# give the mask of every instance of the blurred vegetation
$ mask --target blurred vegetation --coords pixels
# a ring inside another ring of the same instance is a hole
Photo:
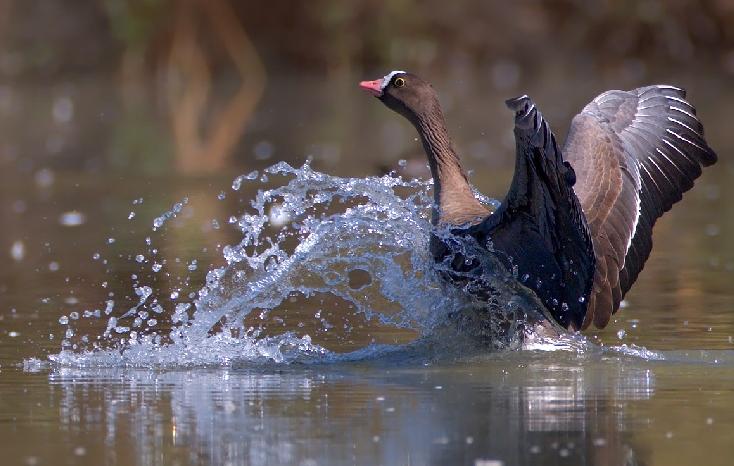
[[[705,74],[734,76],[734,2],[727,0],[619,0],[481,1],[449,2],[437,0],[317,0],[306,2],[246,0],[105,0],[98,2],[50,2],[39,0],[4,0],[0,2],[0,139],[0,165],[18,163],[28,171],[41,166],[69,169],[201,174],[233,166],[258,164],[254,146],[275,136],[268,129],[301,115],[289,128],[294,144],[278,145],[278,157],[289,159],[311,155],[337,164],[342,155],[338,133],[357,138],[361,122],[327,110],[335,105],[347,107],[355,78],[398,67],[416,70],[469,87],[474,83],[454,77],[485,76],[497,91],[511,92],[538,75],[553,85],[583,78],[634,84],[675,69],[698,70]],[[331,94],[331,101],[312,102],[300,92],[296,104],[285,87],[316,86],[313,95]],[[62,98],[71,101],[72,116],[55,113],[47,110]],[[327,115],[317,120],[309,118],[309,108]],[[305,106],[299,115],[291,106]]]

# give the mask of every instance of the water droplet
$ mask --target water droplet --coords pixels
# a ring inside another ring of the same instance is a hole
[[[77,211],[69,211],[62,213],[59,217],[59,223],[64,226],[70,226],[68,227],[78,226],[86,223],[86,215],[81,212]]]
[[[136,215],[137,214],[133,211],[130,211],[127,218],[129,219],[127,220],[132,220]]]
[[[25,246],[23,241],[17,240],[12,245],[10,250],[10,254],[11,258],[17,262],[22,261],[25,255]]]
[[[151,268],[154,272],[158,272],[162,269],[162,265],[159,263],[155,262],[152,266]]]
[[[180,303],[175,306],[174,313],[172,317],[172,322],[177,323],[186,321],[188,318],[186,311],[190,308],[190,303]]]
[[[141,254],[137,254],[135,258],[136,262],[141,263],[145,261],[145,257]]]
[[[291,221],[291,217],[288,211],[281,204],[275,203],[271,205],[268,214],[268,219],[271,224],[276,227],[280,227]]]
[[[616,334],[618,339],[621,340],[625,338],[626,334],[625,330],[621,329],[619,330],[618,330]]]
[[[224,191],[219,191],[221,192],[217,195],[217,199],[219,200],[223,200],[226,199],[226,193]]]
[[[67,316],[63,315],[58,319],[59,323],[63,325],[67,325],[69,322],[69,320]]]

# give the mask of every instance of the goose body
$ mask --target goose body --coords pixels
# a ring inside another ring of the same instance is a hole
[[[499,259],[521,285],[533,291],[553,321],[570,330],[605,326],[642,269],[652,247],[652,228],[656,220],[687,192],[704,167],[714,163],[717,156],[704,140],[703,128],[692,105],[685,100],[685,92],[677,87],[660,85],[625,91],[608,91],[595,98],[574,119],[562,150],[534,102],[527,95],[505,102],[515,113],[516,164],[512,183],[501,206],[492,214],[477,200],[450,139],[437,96],[432,86],[411,73],[393,71],[380,80],[363,81],[359,85],[412,123],[421,138],[434,181],[434,201],[433,223],[437,229],[449,230],[454,237],[471,239],[483,252]],[[437,262],[449,263],[452,272],[449,279],[465,284],[467,278],[483,273],[476,260],[462,256],[446,237],[432,236],[431,250]],[[481,290],[481,280],[469,288],[477,295],[490,295],[492,290]]]

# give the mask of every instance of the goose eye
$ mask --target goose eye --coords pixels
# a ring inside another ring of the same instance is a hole
[[[405,81],[404,78],[400,77],[397,77],[394,82],[394,86],[398,88],[402,87],[405,85]]]

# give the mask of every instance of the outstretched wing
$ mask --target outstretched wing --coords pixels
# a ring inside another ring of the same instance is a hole
[[[716,163],[717,156],[704,139],[703,128],[694,108],[685,98],[685,91],[672,86],[657,85],[626,91],[608,91],[598,96],[573,119],[563,151],[565,158],[574,167],[577,177],[575,188],[591,232],[597,262],[593,288],[583,325],[584,329],[593,321],[598,329],[605,326],[644,266],[652,247],[652,228],[658,218],[682,198],[682,194],[693,187],[694,180],[702,174],[702,167]]]
[[[591,238],[578,200],[572,188],[575,182],[574,170],[563,158],[550,127],[529,97],[525,96],[507,101],[507,106],[515,112],[516,166],[512,184],[504,201],[497,211],[476,228],[490,238],[494,250],[509,268],[516,271],[518,279],[537,294],[555,320],[563,327],[578,329],[582,323],[591,291],[595,260]]]

